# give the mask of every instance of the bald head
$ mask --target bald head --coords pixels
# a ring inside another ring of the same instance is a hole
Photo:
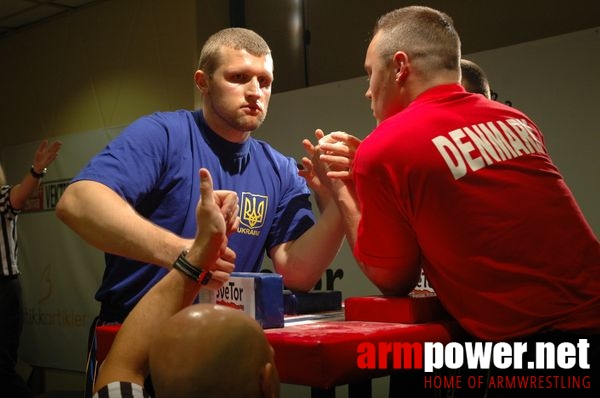
[[[242,396],[251,398],[256,397],[277,397],[279,393],[279,382],[273,361],[273,352],[260,325],[241,311],[218,305],[198,304],[184,309],[169,319],[162,327],[150,350],[150,370],[157,398],[171,398],[195,396],[210,397]]]

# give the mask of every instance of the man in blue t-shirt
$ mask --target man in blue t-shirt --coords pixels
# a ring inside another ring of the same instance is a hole
[[[259,127],[266,117],[273,78],[273,60],[267,43],[253,31],[240,28],[227,28],[208,38],[201,52],[198,69],[193,77],[202,97],[202,109],[197,111],[162,112],[143,117],[131,124],[78,174],[62,196],[56,208],[58,217],[89,243],[106,253],[106,269],[96,297],[101,303],[100,322],[121,322],[142,296],[166,274],[177,257],[191,245],[196,228],[194,210],[199,199],[198,170],[203,166],[212,173],[215,189],[235,190],[240,200],[240,225],[237,232],[230,237],[228,246],[236,252],[236,271],[259,271],[265,251],[270,256],[275,271],[281,274],[287,288],[306,291],[312,288],[338,252],[344,235],[340,215],[331,197],[320,198],[321,214],[316,223],[309,201],[310,191],[294,160],[282,155],[266,143],[252,138],[251,133]],[[316,192],[320,185],[312,184]]]

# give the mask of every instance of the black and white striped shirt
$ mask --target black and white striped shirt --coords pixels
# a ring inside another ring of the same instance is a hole
[[[13,186],[5,185],[0,188],[0,262],[0,276],[14,276],[19,274],[17,263],[17,253],[18,249],[17,232],[17,215],[21,212],[12,207],[10,203],[10,190]]]
[[[118,382],[112,382],[100,389],[92,398],[151,398],[145,391],[142,386],[129,382]]]

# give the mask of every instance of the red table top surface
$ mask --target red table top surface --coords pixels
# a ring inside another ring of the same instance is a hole
[[[421,324],[406,324],[354,321],[331,321],[264,330],[274,350],[277,368],[282,382],[324,388],[363,381],[371,378],[385,376],[401,370],[392,369],[391,361],[387,369],[363,370],[357,366],[357,348],[359,344],[366,342],[377,344],[381,342],[389,343],[438,342],[447,343],[461,338],[462,334],[460,327],[453,321]]]

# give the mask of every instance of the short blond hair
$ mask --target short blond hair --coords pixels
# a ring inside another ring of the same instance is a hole
[[[198,69],[210,75],[216,70],[219,65],[220,49],[224,47],[232,48],[238,50],[245,50],[249,53],[257,57],[267,55],[271,53],[269,46],[263,38],[255,32],[251,30],[243,28],[227,28],[217,32],[209,37],[202,48],[198,64]]]

